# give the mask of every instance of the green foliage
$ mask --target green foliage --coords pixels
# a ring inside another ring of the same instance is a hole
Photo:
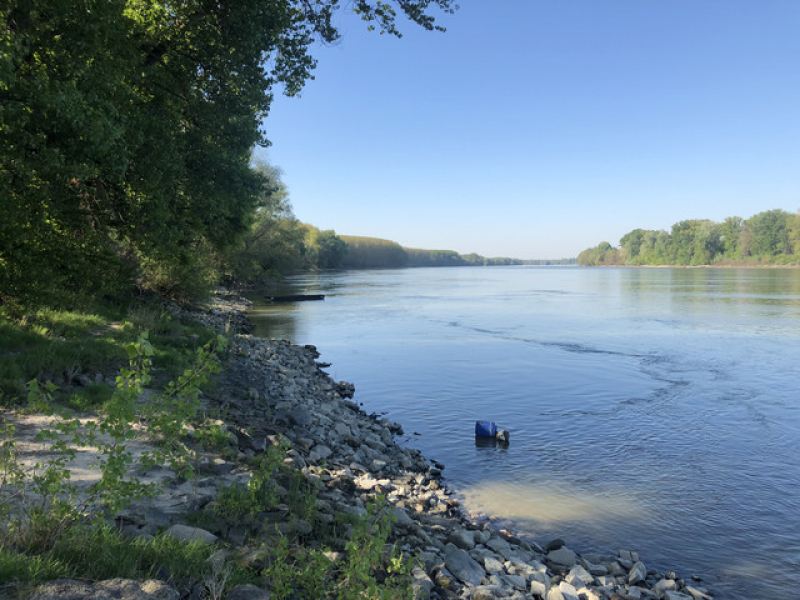
[[[386,510],[387,502],[383,496],[379,496],[367,504],[367,514],[358,523],[351,538],[346,547],[348,562],[337,584],[337,600],[356,600],[363,597],[389,600],[397,598],[412,598],[413,594],[408,579],[412,566],[411,562],[404,559],[393,546],[390,553],[386,553],[386,546],[394,516]],[[385,585],[381,585],[375,575],[395,576],[387,580]]]
[[[330,269],[345,268],[345,261],[350,253],[350,248],[346,242],[332,230],[322,231],[311,226],[306,226],[305,247],[305,267],[311,269]]]
[[[252,146],[269,144],[261,125],[279,86],[290,96],[298,93],[316,65],[309,49],[316,43],[337,40],[338,32],[332,21],[339,0],[300,3],[289,0],[251,0],[211,3],[195,0],[176,3],[159,0],[8,0],[0,6],[0,183],[0,302],[18,298],[30,304],[76,293],[114,293],[142,277],[155,277],[154,288],[165,286],[164,276],[185,292],[195,290],[203,278],[185,266],[200,246],[221,253],[249,229],[265,180],[249,166]],[[352,10],[370,25],[397,36],[396,14],[402,14],[427,29],[437,29],[429,10],[432,5],[452,13],[453,0],[357,1]]]
[[[229,250],[225,258],[225,279],[232,283],[254,282],[281,275],[299,269],[303,263],[305,230],[293,215],[286,187],[280,178],[280,170],[263,162],[256,164],[256,168],[265,178],[267,182],[261,193],[258,207],[251,228],[238,244]]]
[[[149,329],[151,342],[156,346],[154,358],[159,369],[167,377],[175,377],[193,361],[197,347],[208,342],[214,334],[195,324],[185,324],[165,313],[159,305],[138,304],[125,315],[118,307],[94,306],[95,313],[76,311],[60,311],[47,308],[18,312],[8,307],[0,307],[0,405],[23,404],[26,391],[26,382],[35,378],[40,381],[51,380],[63,389],[56,399],[73,395],[70,388],[75,378],[81,375],[110,374],[124,365],[127,357],[125,346],[136,340],[142,331]],[[93,384],[90,390],[79,391],[73,400],[66,400],[67,405],[80,410],[90,409],[104,402],[102,387]]]
[[[265,552],[266,566],[261,574],[272,595],[279,600],[292,597],[337,600],[390,600],[414,597],[409,576],[413,564],[394,548],[387,550],[387,542],[393,520],[384,497],[378,497],[367,504],[367,514],[355,520],[351,537],[346,546],[347,560],[333,564],[320,550],[294,545],[285,536],[279,536]]]
[[[406,250],[394,241],[371,237],[349,236],[341,236],[347,247],[347,252],[342,264],[342,268],[355,269],[384,268],[402,268],[408,266],[408,256]]]
[[[182,426],[197,410],[199,389],[219,367],[216,357],[228,341],[221,335],[197,351],[195,363],[175,381],[168,384],[162,394],[153,396],[143,407],[138,401],[144,389],[151,381],[150,372],[154,350],[145,335],[138,340],[127,345],[129,367],[121,369],[113,395],[106,404],[106,412],[99,419],[79,420],[64,411],[37,435],[37,440],[50,443],[48,457],[38,462],[30,475],[24,474],[17,464],[12,429],[6,427],[3,445],[0,449],[0,466],[5,474],[0,482],[0,511],[9,515],[8,532],[16,544],[36,552],[48,551],[85,515],[101,515],[105,510],[116,511],[134,499],[156,493],[156,485],[144,483],[131,473],[135,460],[126,443],[134,436],[134,426],[138,420],[145,419],[150,434],[157,437],[162,444],[142,455],[142,464],[148,466],[167,463],[184,473],[190,473],[186,450],[178,441]],[[95,467],[101,474],[100,480],[82,494],[70,480],[69,464],[79,447],[90,447],[99,455]],[[51,382],[41,385],[35,379],[28,382],[29,404],[47,407],[53,406],[53,394],[57,388]]]
[[[686,220],[672,225],[671,232],[636,229],[621,237],[619,250],[604,242],[596,247],[585,250],[578,256],[578,264],[586,266],[617,264],[636,265],[681,265],[694,266],[718,264],[800,264],[800,215],[777,209],[759,213],[746,220],[736,216],[726,218],[721,224],[708,220]]]
[[[487,258],[475,253],[463,255],[451,250],[432,250],[409,248],[405,248],[396,242],[379,238],[355,236],[341,236],[347,247],[347,253],[342,264],[342,268],[355,269],[401,268],[410,267],[482,266],[524,264],[521,260],[506,258]]]
[[[613,247],[607,242],[601,242],[598,246],[583,251],[578,255],[577,260],[578,264],[582,266],[606,266],[615,265],[620,263],[620,255],[619,250]]]
[[[258,458],[258,462],[246,486],[234,485],[220,489],[214,511],[221,516],[233,520],[271,510],[277,503],[278,499],[275,475],[284,458],[288,445],[284,442],[277,445],[269,447],[265,453]]]
[[[199,543],[184,543],[165,535],[160,535],[151,540],[133,539],[126,538],[103,521],[91,524],[82,523],[71,529],[49,549],[40,554],[20,553],[12,548],[0,545],[0,581],[15,581],[35,584],[58,578],[76,578],[94,580],[116,578],[145,579],[151,577],[156,569],[170,573],[173,580],[202,579],[210,574],[211,569],[207,560],[215,548]]]

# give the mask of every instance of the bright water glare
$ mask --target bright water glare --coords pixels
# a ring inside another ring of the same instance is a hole
[[[285,293],[325,293],[325,301],[284,304],[256,303],[251,314],[259,335],[317,345],[333,377],[356,383],[356,398],[368,412],[386,412],[406,428],[405,442],[444,463],[447,483],[462,496],[467,508],[498,517],[502,523],[541,543],[560,536],[577,552],[637,549],[648,568],[700,575],[718,599],[792,598],[797,591],[791,580],[800,572],[800,428],[800,270],[674,269],[601,269],[521,267],[463,268],[346,272],[297,276],[286,281]],[[476,445],[473,433],[476,419],[491,420],[512,432],[509,447]]]

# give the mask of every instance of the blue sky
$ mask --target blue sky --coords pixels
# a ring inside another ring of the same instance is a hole
[[[800,210],[800,0],[462,0],[460,11],[440,19],[447,33],[429,32],[402,22],[403,39],[367,32],[363,23],[342,9],[339,22],[343,36],[338,44],[314,48],[320,64],[299,98],[277,97],[265,126],[273,145],[257,154],[281,168],[297,218],[336,233],[390,238],[408,247],[437,248],[519,258],[568,258],[604,240],[617,244],[620,237],[634,228],[669,229],[674,222],[695,217],[720,221],[731,214],[745,217],[774,208]]]

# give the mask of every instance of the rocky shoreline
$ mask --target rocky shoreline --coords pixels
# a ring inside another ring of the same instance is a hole
[[[219,292],[207,310],[188,311],[174,307],[175,316],[188,316],[219,331],[233,332],[228,365],[219,382],[218,391],[206,397],[207,409],[226,416],[218,424],[228,437],[229,451],[223,456],[206,456],[203,471],[211,475],[187,482],[173,481],[158,500],[132,506],[117,520],[131,536],[149,536],[164,528],[181,538],[225,541],[232,549],[245,548],[249,533],[246,524],[211,522],[203,530],[184,523],[181,516],[214,503],[219,487],[248,481],[251,461],[283,435],[291,444],[284,461],[315,481],[318,492],[314,519],[332,522],[337,514],[365,515],[367,502],[377,494],[385,496],[394,519],[390,541],[406,555],[416,557],[419,565],[413,569],[414,587],[418,598],[487,600],[495,598],[557,600],[636,600],[640,599],[705,600],[712,596],[695,581],[685,581],[675,574],[649,571],[635,551],[621,551],[613,556],[576,553],[561,540],[553,540],[542,546],[468,517],[441,479],[444,466],[428,460],[417,450],[399,445],[394,437],[402,434],[402,426],[379,416],[366,414],[353,399],[354,385],[335,381],[325,372],[316,348],[249,336],[246,312],[249,303],[237,295]],[[41,587],[33,597],[37,600],[107,597],[109,588],[128,586],[129,592],[118,592],[116,597],[146,600],[202,596],[200,591],[185,593],[154,582],[139,584],[121,581],[92,584],[58,581]],[[227,594],[230,600],[265,600],[269,591],[241,585]],[[309,532],[311,525],[301,520],[282,522],[279,514],[273,517],[279,530]]]

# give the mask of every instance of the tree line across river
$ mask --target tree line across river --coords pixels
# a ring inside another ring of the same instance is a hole
[[[576,261],[582,266],[645,265],[671,265],[692,266],[715,265],[800,265],[800,213],[793,214],[781,209],[774,209],[756,214],[747,219],[736,216],[727,217],[722,223],[698,219],[680,221],[672,226],[671,231],[635,229],[622,237],[618,248],[605,241],[580,253]]]
[[[490,266],[536,264],[575,264],[575,259],[528,261],[504,257],[488,258],[475,253],[461,254],[452,250],[430,250],[404,247],[396,241],[373,237],[338,235],[332,230],[320,230],[312,225],[302,223],[295,218],[288,200],[288,194],[277,169],[262,163],[259,167],[274,185],[264,193],[253,226],[240,243],[225,256],[223,277],[235,283],[252,282],[299,270],[336,269],[364,269],[459,266]]]

